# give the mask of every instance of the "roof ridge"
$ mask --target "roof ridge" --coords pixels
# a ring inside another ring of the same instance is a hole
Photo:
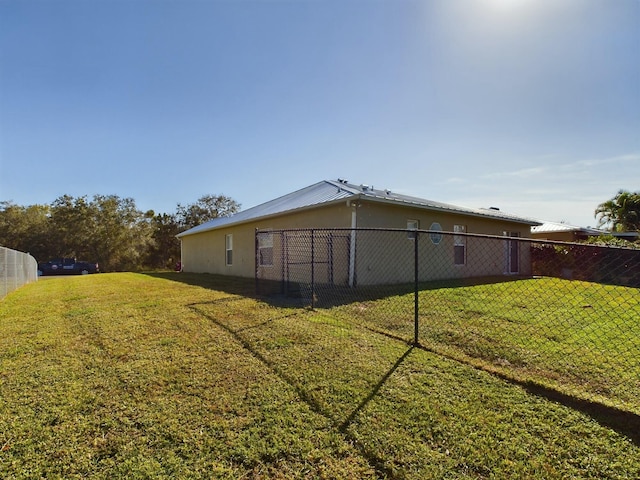
[[[342,190],[346,191],[355,195],[362,193],[354,184],[350,184],[347,180],[339,179],[335,181],[333,180],[325,180],[323,181],[339,189],[339,191]]]

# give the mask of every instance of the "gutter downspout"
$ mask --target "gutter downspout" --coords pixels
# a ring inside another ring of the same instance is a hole
[[[351,229],[350,238],[349,261],[349,287],[353,287],[355,282],[355,264],[356,242],[357,213],[357,205],[349,201],[348,204],[351,208]]]

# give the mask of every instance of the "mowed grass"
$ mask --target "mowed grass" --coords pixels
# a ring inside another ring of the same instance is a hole
[[[518,381],[532,381],[567,393],[640,413],[640,289],[553,278],[533,278],[514,281],[497,281],[474,285],[456,286],[455,282],[424,285],[419,294],[419,343],[431,350],[505,375]],[[414,338],[413,304],[415,296],[411,293],[394,295],[376,300],[346,303],[333,309],[333,315],[354,320],[409,341]]]
[[[557,403],[482,371],[376,332],[329,310],[312,311],[292,306],[269,304],[251,297],[252,283],[208,275],[123,273],[46,279],[19,289],[0,302],[0,478],[10,478],[447,478],[640,478],[640,449],[638,435],[623,428],[608,427],[608,418]]]

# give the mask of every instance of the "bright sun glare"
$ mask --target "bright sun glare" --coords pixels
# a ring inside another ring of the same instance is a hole
[[[511,11],[519,9],[527,4],[531,3],[531,0],[484,0],[487,5],[492,8],[496,10],[505,11]]]
[[[480,0],[477,4],[484,12],[487,16],[486,20],[493,23],[497,22],[503,24],[509,24],[513,27],[519,24],[530,22],[541,11],[536,4],[536,0]]]

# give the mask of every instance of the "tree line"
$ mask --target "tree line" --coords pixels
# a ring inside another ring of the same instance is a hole
[[[232,215],[240,210],[240,204],[231,198],[223,195],[204,195],[194,203],[185,205],[177,204],[175,213],[156,213],[152,210],[144,212],[138,209],[133,198],[122,198],[116,195],[96,195],[92,197],[63,195],[50,204],[23,206],[17,205],[10,201],[0,201],[0,245],[31,254],[40,262],[53,258],[68,257],[99,263],[101,271],[126,271],[146,269],[173,268],[180,259],[180,244],[176,234],[212,219]]]
[[[215,218],[232,215],[240,210],[240,204],[231,198],[223,195],[204,195],[194,203],[185,205],[177,204],[175,213],[156,213],[152,210],[141,212],[132,198],[122,198],[116,195],[96,195],[92,197],[63,195],[48,205],[19,206],[9,201],[0,201],[0,245],[20,251],[28,252],[40,262],[59,257],[75,257],[82,260],[99,262],[102,271],[123,271],[144,269],[173,268],[180,258],[180,245],[176,234]],[[612,198],[598,205],[595,211],[599,227],[606,227],[613,231],[640,231],[640,193],[621,190]]]

